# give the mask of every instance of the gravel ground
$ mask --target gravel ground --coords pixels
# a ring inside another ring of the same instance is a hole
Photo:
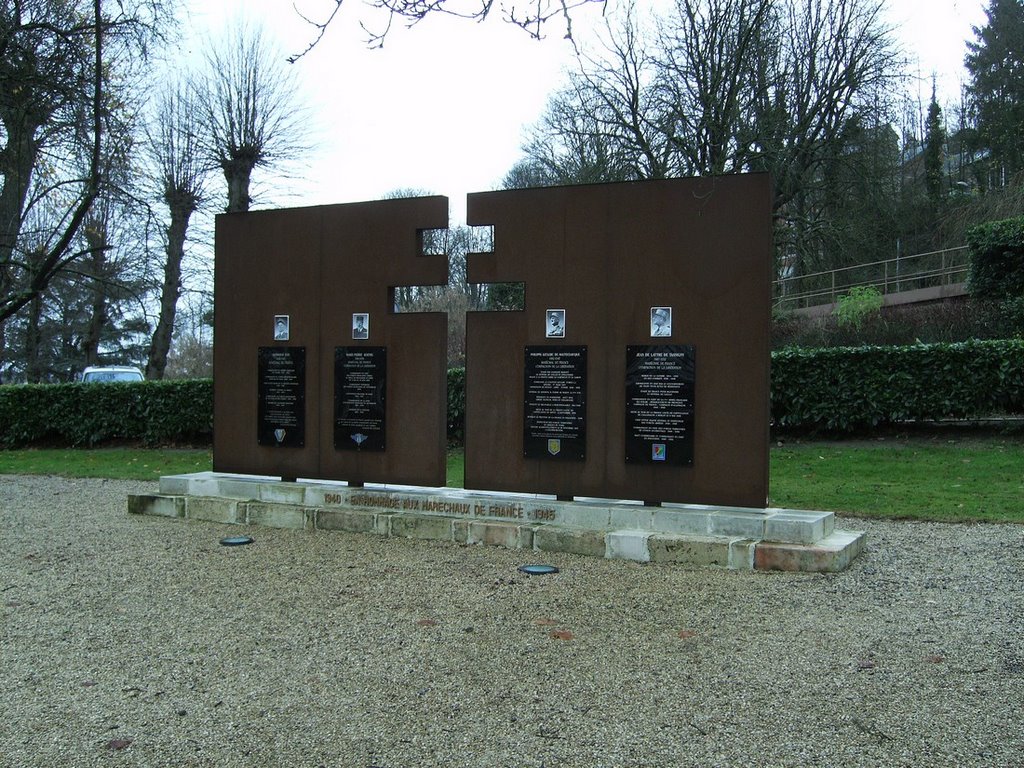
[[[348,767],[495,766],[1024,766],[1024,598],[1021,569],[1024,527],[886,523],[846,520],[843,527],[868,529],[869,549],[848,572],[836,575],[757,574],[543,555],[563,570],[555,576],[523,576],[515,568],[538,557],[530,553],[338,533],[251,529],[256,544],[228,549],[217,542],[237,527],[126,515],[126,495],[156,491],[153,483],[0,476],[0,763],[4,766],[344,766]]]

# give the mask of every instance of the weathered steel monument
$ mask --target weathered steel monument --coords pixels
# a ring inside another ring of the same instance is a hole
[[[519,313],[472,313],[467,320],[466,486],[473,488],[665,502],[699,503],[765,508],[768,494],[769,334],[771,275],[771,188],[767,174],[472,194],[468,200],[468,223],[494,225],[494,253],[469,257],[470,282],[523,282],[526,311]],[[552,307],[563,313],[559,336],[549,335],[546,315]]]
[[[766,174],[475,193],[468,197],[468,223],[494,227],[494,252],[469,255],[468,280],[477,283],[516,282],[525,288],[522,312],[471,312],[467,320],[465,489],[445,489],[446,316],[395,312],[394,292],[399,286],[445,284],[448,276],[445,258],[423,254],[423,231],[447,227],[447,199],[433,197],[221,215],[216,234],[214,473],[163,478],[159,495],[131,497],[131,511],[224,522],[343,530],[635,559],[771,569],[839,570],[863,549],[863,534],[835,531],[832,513],[767,509],[768,486],[771,185]]]
[[[422,230],[448,227],[448,199],[430,197],[219,216],[216,235],[214,390],[214,470],[220,472],[441,486],[445,483],[447,325],[444,313],[395,314],[393,290],[402,285],[444,285],[449,277],[445,256],[422,256]]]

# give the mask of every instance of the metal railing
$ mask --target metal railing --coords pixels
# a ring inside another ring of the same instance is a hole
[[[968,246],[963,246],[790,277],[777,279],[773,287],[773,307],[789,311],[835,303],[854,288],[864,286],[874,286],[884,295],[962,283],[966,280],[969,266]]]

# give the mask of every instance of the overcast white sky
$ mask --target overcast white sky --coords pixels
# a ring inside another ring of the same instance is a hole
[[[545,41],[536,42],[495,15],[482,24],[437,16],[428,18],[413,30],[393,29],[382,50],[367,50],[358,21],[372,20],[371,10],[356,0],[347,0],[322,42],[295,66],[317,115],[320,146],[300,179],[285,182],[289,195],[274,193],[273,205],[306,205],[378,199],[395,188],[415,188],[450,197],[453,224],[463,222],[466,193],[494,189],[519,156],[525,128],[540,116],[550,91],[557,85],[563,68],[572,66],[573,50],[555,28]],[[972,36],[971,26],[984,22],[983,0],[889,0],[891,18],[908,50],[918,56],[922,99],[929,96],[933,71],[939,78],[940,100],[955,98],[963,78],[964,41]],[[226,19],[239,12],[261,21],[287,54],[303,50],[313,34],[286,0],[223,0],[216,5],[194,0],[188,22],[197,39],[223,27]],[[583,40],[586,26],[600,21],[601,6],[597,4],[576,11],[577,38]],[[332,0],[298,0],[298,5],[312,13],[333,6]]]

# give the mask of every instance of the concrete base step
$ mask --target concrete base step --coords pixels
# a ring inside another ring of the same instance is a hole
[[[865,533],[835,530],[833,513],[777,509],[761,510],[693,505],[645,506],[638,502],[591,499],[559,501],[551,497],[523,494],[468,492],[461,489],[429,489],[387,486],[350,487],[344,484],[315,481],[283,482],[272,478],[200,473],[161,478],[159,494],[129,496],[129,513],[244,525],[342,531],[496,546],[542,552],[563,552],[639,561],[747,569],[819,572],[844,570],[865,547]]]

